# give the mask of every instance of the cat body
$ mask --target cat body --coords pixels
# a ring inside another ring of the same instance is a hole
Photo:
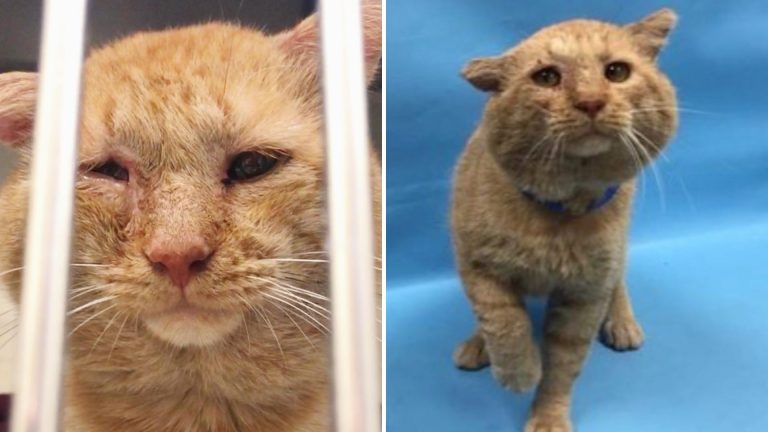
[[[323,140],[317,21],[313,15],[286,32],[270,36],[242,26],[214,23],[134,35],[92,52],[85,65],[79,170],[76,184],[72,286],[70,295],[65,385],[64,430],[68,432],[136,431],[261,431],[318,432],[330,429],[328,342],[330,304],[327,270]],[[36,75],[27,73],[0,74],[0,142],[20,150],[20,163],[0,192],[0,273],[13,298],[19,303],[23,253]],[[381,48],[380,6],[369,2],[364,7],[367,78],[374,76]],[[375,156],[370,163],[377,245],[380,245],[380,173]]]
[[[563,432],[572,430],[569,414],[572,385],[601,326],[604,343],[617,350],[637,349],[643,341],[643,332],[635,320],[624,281],[628,226],[636,174],[662,150],[677,126],[674,88],[655,66],[656,57],[674,23],[676,15],[665,9],[636,23],[622,27],[595,21],[577,20],[546,27],[501,56],[474,60],[464,69],[464,77],[476,87],[491,94],[481,122],[469,140],[456,169],[452,209],[452,228],[458,271],[479,323],[475,335],[459,346],[453,356],[458,366],[472,370],[490,364],[495,378],[507,388],[522,392],[538,385],[536,396],[526,428],[526,432]],[[529,295],[546,295],[548,299],[543,345],[540,350],[533,338],[532,325],[523,301]]]

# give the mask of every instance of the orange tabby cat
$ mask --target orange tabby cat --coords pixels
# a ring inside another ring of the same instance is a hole
[[[324,165],[316,19],[312,16],[289,31],[273,36],[235,25],[216,23],[135,35],[93,52],[86,62],[79,173],[76,188],[75,238],[66,381],[65,431],[71,432],[134,431],[325,431],[329,429],[329,398],[327,352],[328,294],[325,252]],[[19,149],[22,159],[0,194],[0,273],[10,270],[2,279],[18,303],[20,295],[20,272],[11,270],[21,266],[30,156],[27,150],[32,126],[37,75],[11,72],[0,76],[0,141]],[[381,48],[380,7],[369,3],[364,9],[368,78],[376,71]],[[377,160],[371,163],[377,227],[379,223],[380,179]]]
[[[637,349],[644,336],[634,317],[624,281],[627,230],[636,174],[662,150],[676,129],[676,101],[673,86],[657,68],[656,58],[677,18],[671,10],[662,10],[638,22],[623,27],[596,21],[576,20],[546,27],[499,57],[476,59],[464,69],[464,76],[476,87],[491,94],[481,123],[469,141],[456,171],[452,216],[453,232],[459,271],[480,326],[475,335],[456,350],[455,361],[462,368],[478,368],[490,363],[496,379],[511,390],[522,391],[538,385],[536,396],[526,428],[526,432],[564,432],[572,430],[569,414],[571,389],[601,324],[605,343],[618,350]],[[549,295],[542,354],[533,339],[530,320],[523,301],[529,295]]]

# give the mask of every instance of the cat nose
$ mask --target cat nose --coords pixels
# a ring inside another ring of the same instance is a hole
[[[211,248],[202,237],[181,238],[153,240],[145,252],[146,256],[153,265],[155,269],[168,275],[174,285],[183,290],[187,286],[192,275],[204,270],[213,252]]]
[[[593,100],[584,100],[576,102],[574,105],[575,108],[587,114],[590,118],[595,118],[600,111],[604,108],[606,104],[604,100],[600,99],[595,99]]]

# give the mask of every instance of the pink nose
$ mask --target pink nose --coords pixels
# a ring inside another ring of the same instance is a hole
[[[187,285],[193,273],[203,271],[212,253],[211,249],[201,237],[153,240],[145,252],[147,257],[153,264],[157,270],[166,273],[174,285],[183,290]]]
[[[596,117],[597,114],[604,108],[606,104],[604,100],[596,99],[598,100],[588,100],[580,101],[574,104],[575,108],[585,113],[592,118]]]

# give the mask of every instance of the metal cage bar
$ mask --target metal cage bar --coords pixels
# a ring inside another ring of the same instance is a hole
[[[370,172],[370,154],[365,99],[365,83],[362,15],[360,0],[327,0],[320,3],[320,19],[324,100],[330,242],[332,302],[334,409],[336,430],[340,432],[374,432],[380,429],[378,370],[377,366],[373,260],[373,225]]]
[[[66,306],[69,278],[75,173],[77,162],[80,96],[86,10],[87,0],[45,0],[38,99],[34,137],[28,224],[25,249],[18,363],[17,393],[13,405],[12,432],[57,432],[60,428],[61,390],[65,339]]]

